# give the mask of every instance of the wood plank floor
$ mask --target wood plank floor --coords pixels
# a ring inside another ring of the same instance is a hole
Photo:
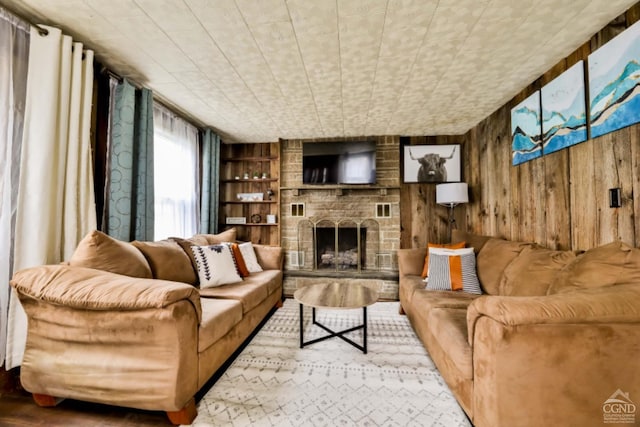
[[[15,427],[40,426],[55,427],[87,427],[91,426],[102,427],[135,427],[172,426],[164,412],[146,411],[102,405],[71,400],[63,400],[58,406],[51,408],[43,408],[36,405],[32,399],[30,394],[25,392],[13,392],[0,396],[0,426]]]

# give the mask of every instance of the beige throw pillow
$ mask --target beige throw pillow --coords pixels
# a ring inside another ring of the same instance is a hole
[[[262,272],[263,270],[257,259],[253,246],[251,242],[247,242],[239,244],[239,248],[241,252],[247,268],[250,273]]]
[[[197,282],[197,276],[190,259],[180,245],[176,242],[172,240],[163,240],[154,242],[135,241],[131,244],[142,252],[149,264],[153,274],[153,278],[157,279],[194,284]]]
[[[142,253],[130,243],[115,239],[100,231],[94,230],[86,235],[80,242],[69,261],[69,265],[73,266],[91,268],[134,277],[147,278],[152,278],[152,271],[147,261]]]

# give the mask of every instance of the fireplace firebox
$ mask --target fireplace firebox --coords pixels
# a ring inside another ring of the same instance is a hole
[[[316,259],[316,268],[321,269],[344,270],[355,269],[359,270],[366,262],[366,240],[367,230],[363,227],[316,227],[315,249]]]

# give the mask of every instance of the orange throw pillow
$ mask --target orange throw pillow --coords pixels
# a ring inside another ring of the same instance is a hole
[[[237,268],[239,273],[241,277],[249,277],[250,273],[247,267],[243,256],[237,243],[232,243],[230,244],[232,251],[233,255],[236,261]]]
[[[462,249],[466,247],[466,242],[462,242],[446,244],[440,244],[428,243],[423,269],[421,276],[424,280],[428,275],[429,257],[429,253],[428,248],[435,248],[458,249]]]

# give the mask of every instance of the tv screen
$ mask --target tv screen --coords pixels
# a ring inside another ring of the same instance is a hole
[[[372,141],[363,141],[353,142],[342,141],[336,142],[303,143],[303,184],[376,184],[376,143]]]

